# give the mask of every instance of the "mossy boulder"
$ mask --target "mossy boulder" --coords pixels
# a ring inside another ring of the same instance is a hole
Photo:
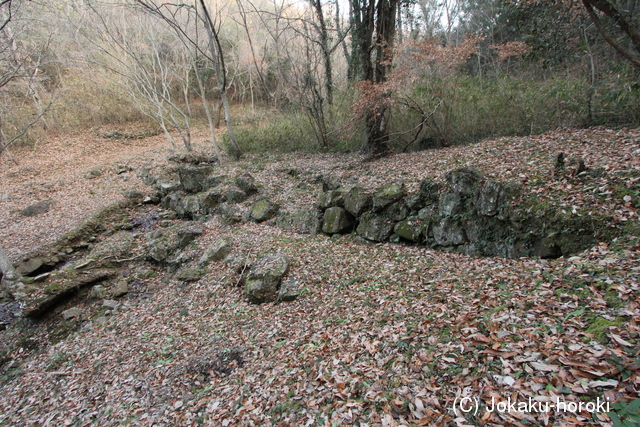
[[[287,257],[279,253],[268,254],[259,258],[251,267],[244,286],[245,295],[250,303],[257,304],[275,301],[277,299],[281,282],[283,277],[287,272],[289,268],[289,261]]]
[[[354,217],[344,209],[336,206],[328,208],[324,213],[322,231],[328,234],[343,234],[351,231],[354,224]]]
[[[433,225],[433,232],[434,238],[437,244],[444,247],[461,245],[467,242],[467,237],[465,232],[459,223],[448,218],[444,218]]]
[[[188,216],[187,210],[185,208],[184,203],[185,193],[181,191],[176,191],[169,194],[162,198],[161,203],[161,207],[167,210],[170,210],[176,213],[179,217],[184,218]]]
[[[449,172],[446,177],[452,191],[457,194],[463,196],[472,196],[475,192],[483,179],[483,176],[477,170],[472,167],[465,167]]]
[[[258,189],[255,183],[254,177],[250,173],[245,172],[236,178],[236,185],[243,191],[250,196],[258,192]]]
[[[321,193],[318,199],[318,207],[321,209],[325,209],[338,206],[340,207],[344,206],[344,199],[345,191],[341,188],[336,189],[332,189]]]
[[[218,212],[220,216],[221,221],[225,224],[229,225],[237,223],[242,221],[243,214],[243,210],[237,205],[230,205],[226,203],[221,203],[218,208]]]
[[[29,217],[44,214],[50,210],[50,202],[46,201],[42,201],[35,204],[29,206],[20,212],[21,216]]]
[[[365,191],[362,187],[358,186],[353,186],[344,196],[344,207],[348,212],[356,217],[360,216],[363,213],[370,207],[371,203],[371,198]]]
[[[464,203],[462,198],[458,193],[449,192],[441,195],[439,202],[439,215],[444,218],[451,218],[459,215],[463,213],[464,209]]]
[[[251,219],[257,222],[261,222],[266,221],[272,218],[277,214],[278,210],[278,206],[267,198],[262,198],[254,203],[251,207]]]
[[[372,197],[372,208],[374,212],[378,212],[406,196],[406,188],[403,180],[396,181],[385,184],[376,190]]]
[[[212,166],[208,165],[197,166],[185,165],[181,165],[175,168],[179,178],[179,180],[183,190],[189,193],[198,193],[203,191],[209,189],[212,184],[212,180],[208,179],[214,170]]]
[[[214,213],[222,198],[222,192],[218,189],[211,189],[207,191],[200,193],[197,195],[199,202],[200,207],[202,214],[206,215],[210,215]]]
[[[203,254],[200,258],[199,263],[200,266],[204,266],[213,261],[221,261],[229,254],[231,250],[231,246],[229,241],[225,239],[217,239],[208,246]]]
[[[109,266],[118,265],[118,260],[131,257],[131,252],[136,244],[136,235],[128,231],[120,231],[94,245],[94,246],[85,259],[90,259],[94,260],[92,266]],[[82,263],[81,260],[78,264]]]
[[[246,200],[249,196],[243,190],[235,186],[231,186],[227,191],[226,198],[227,203],[231,204],[240,203]]]
[[[356,231],[358,235],[368,240],[378,242],[387,241],[393,232],[395,223],[387,218],[382,216],[376,215],[371,213],[367,213],[360,218],[360,221]]]
[[[303,234],[319,234],[322,230],[323,220],[323,216],[317,209],[307,209],[294,212],[280,212],[277,219],[276,225],[283,230],[292,231]]]
[[[161,263],[167,263],[179,250],[183,249],[193,242],[197,236],[203,234],[204,230],[202,225],[195,222],[187,221],[178,223],[175,225],[166,229],[160,229],[155,231],[150,235],[148,244],[146,246],[146,252],[149,260]]]
[[[424,232],[424,224],[421,220],[416,217],[411,217],[397,223],[394,227],[394,233],[398,236],[402,238],[411,242],[417,242],[421,240],[423,236]]]
[[[380,212],[381,215],[395,222],[403,220],[408,217],[409,211],[403,199],[398,201],[393,203],[386,208]]]

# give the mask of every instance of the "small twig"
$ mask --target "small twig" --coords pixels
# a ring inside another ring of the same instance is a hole
[[[244,276],[244,273],[247,268],[250,255],[253,248],[253,246],[251,246],[247,255],[243,268],[240,273],[240,275],[235,285],[235,287],[238,287]]]

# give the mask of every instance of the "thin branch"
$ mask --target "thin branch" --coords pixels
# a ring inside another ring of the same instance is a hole
[[[30,128],[38,122],[49,110],[53,104],[56,98],[55,99],[55,95],[50,101],[48,105],[30,122],[24,127],[20,133],[7,142],[0,146],[0,155],[4,151],[8,149],[12,144],[24,136]]]

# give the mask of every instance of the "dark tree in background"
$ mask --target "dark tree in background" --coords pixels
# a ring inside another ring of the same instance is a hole
[[[638,5],[636,0],[617,1],[597,0],[582,0],[582,3],[598,31],[606,41],[610,45],[627,60],[640,70],[640,5]],[[617,35],[609,29],[604,21],[606,19],[610,20],[621,33]]]
[[[385,83],[392,65],[394,38],[396,30],[396,16],[398,0],[350,0],[352,33],[353,59],[351,66],[352,75],[359,76],[359,80],[375,85]],[[366,134],[366,143],[363,149],[373,157],[384,156],[390,152],[388,127],[390,110],[387,103],[382,102],[375,110],[368,112],[365,118]]]

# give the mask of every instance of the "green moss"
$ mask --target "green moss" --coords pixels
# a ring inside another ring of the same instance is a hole
[[[605,344],[607,340],[607,332],[609,327],[621,327],[625,325],[626,321],[623,317],[617,317],[615,321],[610,321],[602,317],[596,317],[593,321],[589,326],[585,332],[593,337],[592,339],[600,343]],[[586,337],[585,340],[590,340],[590,337]]]
[[[207,274],[207,270],[203,268],[190,268],[179,271],[175,278],[182,281],[190,282],[194,282],[199,280]]]
[[[53,295],[57,294],[65,289],[65,285],[64,283],[52,282],[54,283],[50,283],[44,288],[43,292],[48,295]]]
[[[613,289],[609,289],[604,295],[604,299],[609,307],[615,309],[621,308],[625,303],[619,296],[617,290]]]

